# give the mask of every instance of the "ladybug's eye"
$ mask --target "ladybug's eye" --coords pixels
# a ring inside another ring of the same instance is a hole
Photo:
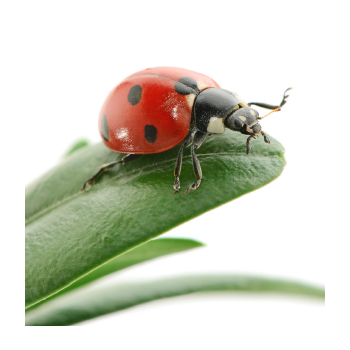
[[[233,115],[228,116],[225,120],[225,124],[229,129],[234,130],[240,131],[244,125],[244,122],[236,115],[231,114]]]

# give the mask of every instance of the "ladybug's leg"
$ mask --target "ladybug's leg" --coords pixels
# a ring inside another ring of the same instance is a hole
[[[182,160],[183,154],[184,144],[183,142],[180,148],[176,162],[174,173],[175,179],[173,187],[175,191],[174,194],[179,193],[180,185],[180,181],[179,177],[181,172]]]
[[[250,154],[252,147],[251,149],[250,143],[252,138],[254,138],[254,139],[259,136],[257,135],[254,136],[252,135],[248,137],[246,143],[246,153],[247,155]],[[266,143],[270,143],[270,140],[268,136],[262,131],[260,132],[264,138],[264,140]]]
[[[267,143],[270,143],[270,140],[268,136],[262,131],[261,132],[262,136],[264,137],[264,141]]]
[[[256,137],[250,136],[247,138],[246,145],[246,153],[247,155],[250,154],[252,147],[251,149],[250,143],[251,139]]]
[[[125,156],[121,159],[121,160],[102,165],[98,171],[90,178],[84,183],[82,187],[82,191],[85,191],[86,187],[86,185],[90,185],[91,186],[94,180],[103,172],[113,167],[118,164],[122,163],[124,164],[138,158],[143,155],[141,154],[129,154]]]
[[[199,148],[204,141],[208,134],[202,133],[204,132],[197,131],[194,137],[194,139],[191,148],[191,152],[194,171],[195,174],[197,178],[197,180],[189,186],[185,192],[185,195],[189,190],[198,188],[201,182],[202,176],[202,172],[201,168],[200,163],[194,151],[195,149]]]
[[[248,106],[255,105],[264,108],[273,110],[279,108],[280,108],[287,102],[286,99],[287,99],[289,95],[285,95],[287,94],[285,93],[293,88],[289,88],[285,90],[282,101],[281,101],[280,105],[272,105],[263,103],[255,102],[250,102],[249,101]]]
[[[182,162],[183,153],[183,149],[191,144],[193,140],[193,134],[191,129],[190,131],[183,142],[182,142],[177,158],[175,166],[174,174],[175,178],[174,185],[173,187],[175,191],[174,194],[179,193],[180,185],[180,181],[179,177],[181,172]]]

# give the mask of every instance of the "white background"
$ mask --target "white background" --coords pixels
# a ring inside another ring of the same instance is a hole
[[[141,69],[158,66],[175,66],[190,69],[211,76],[224,88],[237,92],[245,100],[278,104],[286,87],[293,86],[288,102],[281,112],[273,114],[262,121],[263,129],[282,143],[286,150],[287,165],[280,178],[267,186],[210,212],[167,233],[163,237],[190,237],[205,243],[208,247],[160,259],[125,271],[118,275],[118,280],[136,280],[199,272],[234,272],[294,279],[320,285],[326,284],[326,271],[331,279],[330,291],[348,275],[347,271],[339,272],[339,267],[345,265],[348,203],[348,155],[344,141],[348,136],[349,115],[348,20],[344,1],[214,1],[108,1],[23,1],[2,3],[1,10],[2,62],[1,89],[4,153],[17,153],[2,160],[10,166],[5,175],[16,184],[29,183],[56,164],[69,147],[80,138],[86,138],[93,142],[99,142],[97,118],[101,105],[109,91],[125,77]],[[168,349],[328,349],[326,335],[331,329],[327,326],[324,304],[305,299],[274,297],[246,297],[228,294],[215,296],[196,295],[151,303],[84,323],[73,332],[61,330],[62,336],[52,335],[57,331],[26,328],[26,339],[15,338],[31,350],[48,342],[50,349],[83,347],[89,349],[108,347],[127,349],[151,348]],[[342,322],[332,340],[332,347],[346,348],[343,338],[346,327]],[[332,311],[328,314],[332,323],[340,320]],[[10,200],[7,205],[15,210],[17,204]],[[346,286],[339,285],[338,298]]]

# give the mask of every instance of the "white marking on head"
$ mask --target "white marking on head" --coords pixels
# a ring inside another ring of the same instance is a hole
[[[255,111],[251,109],[250,111],[251,115],[256,116],[256,115]]]
[[[190,95],[186,95],[186,99],[188,104],[191,109],[194,103],[194,100],[196,96],[195,94],[188,94]]]
[[[239,119],[243,122],[245,122],[247,118],[244,116],[238,116]]]
[[[220,134],[224,133],[225,129],[224,120],[224,118],[220,118],[213,116],[215,117],[211,117],[207,128],[207,132],[216,134]]]

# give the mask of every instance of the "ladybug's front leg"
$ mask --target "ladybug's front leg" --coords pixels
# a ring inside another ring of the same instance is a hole
[[[265,133],[266,132],[261,131],[261,133],[264,138],[265,143],[270,143],[270,139],[269,138]]]

